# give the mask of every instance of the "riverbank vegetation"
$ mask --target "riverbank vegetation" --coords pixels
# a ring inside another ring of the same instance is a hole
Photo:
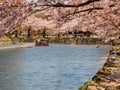
[[[89,31],[81,31],[75,30],[71,31],[61,32],[53,34],[51,34],[48,32],[47,31],[47,30],[42,29],[38,31],[35,31],[31,28],[33,27],[25,27],[21,29],[24,29],[24,31],[18,30],[13,31],[15,32],[7,33],[2,39],[1,37],[0,42],[5,44],[8,45],[10,41],[10,45],[12,44],[25,43],[30,42],[34,42],[37,40],[35,39],[42,38],[48,38],[50,43],[59,44],[76,44],[83,45],[81,44],[94,45],[115,45],[120,44],[120,39],[119,39],[120,37],[115,38],[113,39],[109,38],[107,39],[99,37],[96,33],[93,33]]]
[[[86,90],[88,85],[91,83],[89,82],[85,82],[83,86],[82,86],[77,90]]]

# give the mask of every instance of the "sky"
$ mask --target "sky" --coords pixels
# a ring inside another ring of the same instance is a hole
[[[32,1],[30,0],[25,0],[29,2]],[[34,1],[36,2],[38,0],[33,0]]]

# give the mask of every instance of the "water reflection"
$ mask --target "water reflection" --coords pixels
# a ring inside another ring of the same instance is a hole
[[[0,51],[0,90],[77,90],[77,88],[85,82],[91,79],[91,78],[102,65],[104,63],[104,59],[101,63],[101,58],[105,56],[109,49],[107,47],[103,47],[97,48],[94,46],[81,46],[63,45],[52,45],[48,47],[32,48],[20,49],[16,49],[4,50]]]

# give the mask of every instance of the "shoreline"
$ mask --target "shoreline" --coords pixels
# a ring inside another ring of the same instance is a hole
[[[21,48],[28,48],[32,47],[30,48],[35,47],[35,43],[19,43],[17,44],[10,45],[0,46],[0,50],[8,49]],[[96,47],[98,46],[98,44],[76,44],[72,43],[74,44],[70,44],[56,43],[50,43],[50,45],[53,44],[66,45],[76,45],[80,46],[78,45],[82,46],[80,45],[90,46],[94,46],[97,48],[102,47],[100,46],[110,47],[111,49],[111,45],[107,45],[103,44],[99,45],[99,46],[100,47]]]
[[[18,43],[20,44],[10,45],[4,46],[0,46],[0,50],[10,49],[21,48],[28,48],[36,46],[35,45],[35,43]]]
[[[90,82],[85,83],[82,87],[79,88],[79,90],[120,90],[120,46],[115,46],[112,48],[113,49],[109,51],[109,54],[106,60],[106,61],[101,69],[99,70],[98,71],[95,75]]]
[[[58,43],[51,43],[49,44],[53,44],[64,45],[79,45],[77,46],[81,45],[92,46],[98,46],[98,44],[76,44],[72,43],[70,44]],[[106,46],[113,47],[111,45],[107,44],[99,44],[99,46]]]

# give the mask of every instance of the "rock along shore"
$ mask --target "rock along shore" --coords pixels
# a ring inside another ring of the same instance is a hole
[[[120,90],[120,46],[114,46],[110,52],[106,62],[102,68],[102,69],[98,71],[94,77],[92,79],[92,81],[91,81],[85,85],[81,88],[78,90]]]

